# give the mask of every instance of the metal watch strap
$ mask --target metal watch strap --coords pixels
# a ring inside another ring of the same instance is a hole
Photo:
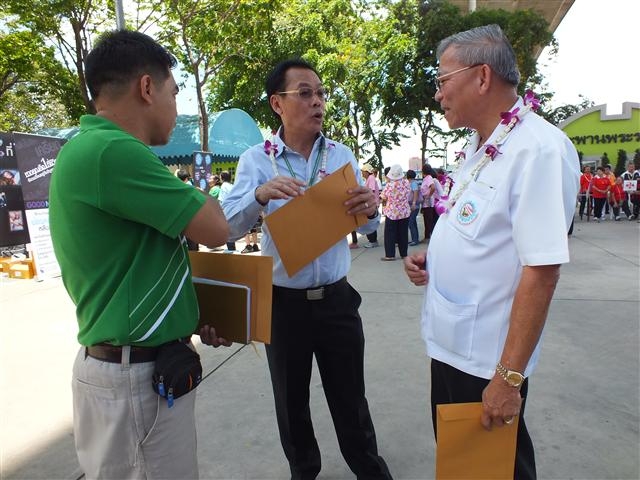
[[[511,386],[515,388],[520,388],[521,384],[517,386],[512,385],[508,377],[510,371],[499,362],[498,362],[496,366],[496,371],[500,376],[502,378]],[[522,381],[524,381],[524,376],[522,373],[513,371],[511,372],[516,373],[521,377],[522,377]]]

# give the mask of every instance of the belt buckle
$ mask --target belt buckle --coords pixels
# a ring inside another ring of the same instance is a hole
[[[306,294],[307,300],[322,300],[324,297],[324,287],[320,287],[320,288],[309,290],[306,291]]]

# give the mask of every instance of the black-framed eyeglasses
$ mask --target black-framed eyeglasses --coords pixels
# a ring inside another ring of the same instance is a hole
[[[318,97],[321,101],[326,101],[328,96],[327,90],[322,87],[314,90],[313,88],[307,87],[302,87],[295,90],[276,92],[277,95],[292,94],[296,94],[303,100],[308,100],[312,99],[314,95]]]
[[[442,80],[447,79],[452,76],[456,74],[470,69],[484,64],[482,63],[477,63],[479,64],[474,64],[469,66],[463,67],[452,72],[447,73],[439,76],[435,78],[434,83],[435,81],[436,90],[440,90],[441,89],[443,84]]]

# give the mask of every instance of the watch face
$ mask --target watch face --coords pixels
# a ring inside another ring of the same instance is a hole
[[[519,373],[515,372],[509,372],[507,376],[507,380],[510,385],[515,386],[520,386],[523,382],[523,378]]]

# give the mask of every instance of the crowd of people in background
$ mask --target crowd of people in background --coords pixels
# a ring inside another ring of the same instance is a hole
[[[427,163],[422,167],[421,174],[411,169],[404,172],[399,164],[385,168],[381,175],[370,163],[366,163],[360,168],[367,187],[373,191],[385,220],[384,239],[385,254],[381,261],[391,261],[396,259],[396,248],[400,258],[406,258],[408,247],[428,242],[439,217],[435,207],[437,200],[442,196],[448,173],[442,168],[435,169]],[[628,162],[625,172],[618,176],[614,174],[610,165],[598,166],[593,174],[591,166],[583,166],[578,197],[578,213],[581,221],[593,219],[598,223],[605,220],[619,221],[623,219],[640,221],[640,171],[633,162]],[[227,170],[208,177],[209,195],[221,201],[224,196],[225,184],[227,190],[232,186],[231,175]],[[261,230],[262,218],[258,218],[253,228],[245,236],[246,247],[239,253],[260,252],[258,234]],[[366,235],[367,242],[362,245],[365,249],[378,247],[378,231]],[[350,249],[360,248],[356,231],[351,233]],[[180,169],[175,175],[187,182],[192,178],[186,170]],[[626,191],[624,182],[630,180],[636,181],[636,191]],[[421,213],[424,226],[424,238],[419,238],[418,217]],[[234,242],[228,242],[225,253],[236,253],[236,247]]]
[[[396,247],[400,258],[406,257],[408,246],[416,246],[429,240],[438,218],[435,208],[435,203],[443,193],[443,187],[448,177],[444,169],[434,169],[429,164],[425,164],[420,172],[421,176],[414,170],[410,169],[404,172],[399,164],[385,168],[382,174],[384,184],[379,177],[379,172],[369,163],[365,163],[361,168],[366,187],[371,189],[379,200],[378,206],[382,205],[382,213],[385,218],[384,239],[385,254],[380,260],[385,261],[392,261],[396,259]],[[377,232],[367,235],[368,242],[364,244],[364,248],[371,248],[378,247]],[[421,240],[418,227],[418,217],[421,212],[423,219],[425,236]],[[357,233],[352,231],[350,248],[355,249],[359,248]]]
[[[640,205],[640,171],[633,162],[628,162],[625,172],[618,176],[613,173],[610,165],[600,166],[596,168],[595,174],[592,173],[590,166],[584,166],[580,179],[580,190],[578,196],[578,211],[580,219],[593,217],[597,223],[608,219],[619,222],[622,218],[620,213],[624,213],[626,219],[630,221],[636,219],[639,223]],[[625,190],[625,182],[627,182],[627,187]]]

